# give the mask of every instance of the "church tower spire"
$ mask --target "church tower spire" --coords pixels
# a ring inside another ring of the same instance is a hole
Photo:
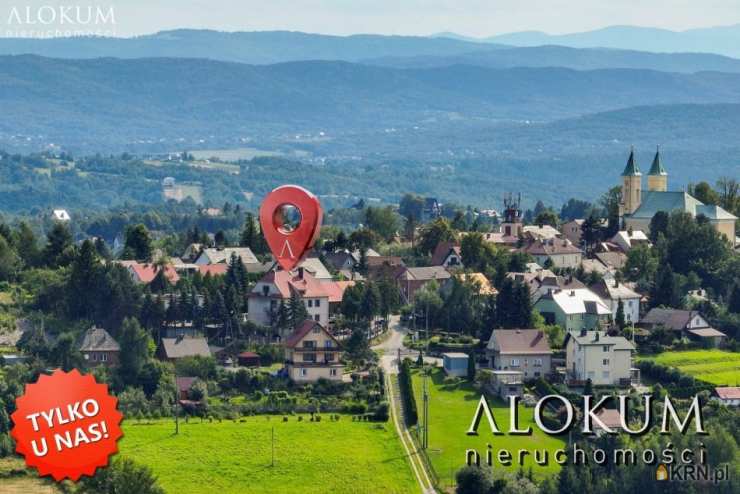
[[[668,174],[662,165],[660,153],[660,147],[658,146],[651,168],[648,175],[648,191],[658,191],[663,192],[667,191],[667,180]]]
[[[620,207],[620,216],[632,214],[640,206],[642,194],[641,185],[642,175],[636,162],[634,154],[634,148],[631,148],[630,154],[625,168],[622,174],[623,183],[622,186],[622,197]]]

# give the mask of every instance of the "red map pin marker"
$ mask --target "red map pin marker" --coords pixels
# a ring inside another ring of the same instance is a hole
[[[312,247],[319,235],[323,213],[320,203],[317,197],[302,187],[293,185],[285,185],[275,189],[267,195],[260,208],[260,222],[263,234],[275,258],[283,269],[289,271],[295,267]]]

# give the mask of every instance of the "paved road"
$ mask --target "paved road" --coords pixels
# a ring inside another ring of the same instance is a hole
[[[408,334],[408,330],[400,324],[400,316],[392,315],[389,319],[389,330],[391,334],[386,340],[372,348],[374,350],[382,352],[380,364],[384,371],[389,374],[398,374],[398,352],[401,351],[401,358],[410,354],[408,349],[404,346],[403,341],[404,337]]]
[[[403,341],[405,336],[409,334],[409,330],[402,325],[400,320],[400,316],[391,316],[389,320],[389,328],[391,335],[383,342],[371,348],[374,350],[382,352],[380,364],[384,371],[388,374],[398,374],[398,361],[399,349],[401,358],[409,357],[416,359],[418,351],[410,349],[404,346]],[[432,357],[424,356],[425,363],[436,366],[441,366],[441,359]]]

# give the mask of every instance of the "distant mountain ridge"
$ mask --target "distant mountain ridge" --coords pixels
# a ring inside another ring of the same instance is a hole
[[[331,60],[356,61],[367,58],[398,56],[452,55],[480,50],[491,50],[492,46],[451,39],[414,36],[358,35],[346,36],[336,36],[287,31],[224,32],[209,30],[180,29],[131,38],[85,37],[39,39],[19,38],[0,38],[0,55],[12,55],[31,54],[54,58],[86,59],[103,57],[132,58],[168,57],[173,58],[200,58],[252,64],[270,64],[293,61],[316,60]]]
[[[479,51],[446,56],[435,56],[389,57],[363,60],[367,63],[394,67],[421,68],[440,67],[458,64],[495,68],[530,67],[560,67],[578,70],[591,70],[615,68],[657,70],[655,71],[690,73],[703,71],[740,72],[740,60],[720,55],[704,53],[657,53],[628,50],[597,48],[575,48],[552,45],[543,46],[498,48],[493,50]]]
[[[740,103],[740,74],[709,72],[686,74],[620,69],[577,71],[561,68],[519,68],[499,69],[462,65],[417,69],[401,69],[344,62],[307,61],[267,65],[253,65],[193,59],[120,59],[64,60],[30,56],[0,57],[0,108],[12,118],[0,119],[0,143],[17,135],[43,136],[48,142],[93,150],[122,149],[134,141],[218,136],[224,139],[320,131],[343,133],[420,125],[440,128],[480,121],[548,121],[640,105],[672,104]]]
[[[368,35],[336,36],[285,31],[223,32],[209,30],[179,29],[131,38],[84,37],[39,39],[19,38],[0,38],[0,55],[15,55],[32,54],[51,58],[84,59],[113,57],[126,59],[145,58],[196,58],[261,65],[312,60],[358,62],[413,68],[466,64],[497,68],[522,67],[562,67],[584,70],[607,68],[635,68],[687,73],[707,70],[716,71],[740,72],[740,60],[710,53],[696,53],[695,49],[680,50],[676,48],[668,51],[685,53],[651,53],[648,45],[619,50],[615,49],[573,48],[568,45],[570,38],[552,39],[543,34],[513,33],[510,45],[462,37],[453,33],[441,33],[433,37]],[[592,46],[588,41],[582,41],[583,46]]]
[[[554,35],[538,31],[526,31],[502,34],[480,39],[467,38],[453,33],[443,33],[439,36],[469,41],[488,42],[519,46],[557,45],[578,48],[588,48],[599,47],[665,53],[688,52],[711,53],[740,58],[740,24],[723,26],[676,31],[649,27],[627,26],[612,26],[585,32]]]

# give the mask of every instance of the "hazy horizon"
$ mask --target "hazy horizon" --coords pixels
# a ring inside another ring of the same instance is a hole
[[[372,34],[422,36],[445,32],[478,38],[523,31],[540,31],[550,34],[578,33],[622,25],[683,31],[740,24],[740,0],[710,0],[702,3],[684,0],[670,2],[627,0],[617,3],[606,0],[531,0],[527,1],[503,0],[494,3],[484,0],[407,0],[399,2],[356,0],[350,5],[339,0],[277,0],[267,3],[250,0],[187,0],[183,1],[163,0],[154,3],[142,0],[113,1],[67,0],[0,0],[0,37],[50,37],[39,30],[89,28],[94,26],[76,26],[60,22],[60,8],[102,9],[107,22],[101,23],[101,35],[121,37],[137,36],[175,29],[208,29],[227,32],[284,30],[333,35]],[[54,15],[54,21],[43,25],[37,20],[39,9],[45,9],[42,14],[50,21]],[[36,23],[28,22],[28,10]]]

